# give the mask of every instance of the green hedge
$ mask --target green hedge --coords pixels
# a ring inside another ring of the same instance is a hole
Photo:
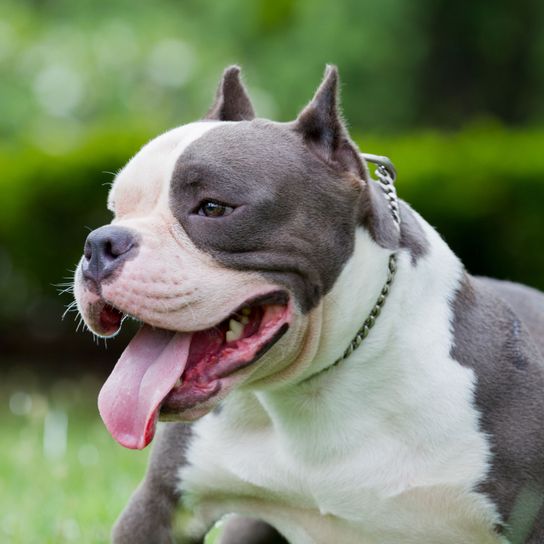
[[[398,170],[398,193],[440,231],[472,272],[513,279],[544,288],[544,173],[544,131],[509,132],[494,126],[468,128],[453,134],[428,132],[392,137],[357,137],[362,150],[390,156]],[[0,327],[29,319],[43,321],[44,316],[50,316],[49,323],[57,323],[63,306],[70,299],[57,297],[54,284],[61,282],[78,260],[87,231],[110,220],[105,207],[107,187],[113,175],[144,142],[158,131],[156,127],[138,126],[115,128],[102,126],[87,131],[84,139],[72,142],[72,147],[55,156],[20,142],[17,146],[0,148],[0,295]]]
[[[470,272],[524,282],[544,289],[544,141],[544,130],[509,132],[495,126],[473,126],[455,134],[419,133],[391,139],[363,138],[359,140],[362,149],[389,155],[398,169],[398,192],[440,232],[458,255],[462,258]]]

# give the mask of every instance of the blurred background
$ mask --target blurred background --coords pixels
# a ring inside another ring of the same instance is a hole
[[[224,66],[239,62],[259,116],[285,121],[293,119],[313,94],[327,62],[340,66],[344,111],[353,135],[363,151],[388,155],[398,168],[398,192],[440,231],[471,272],[516,280],[544,289],[544,5],[540,0],[474,0],[470,3],[441,0],[157,0],[148,3],[125,0],[0,0],[0,372],[0,427],[4,433],[0,455],[0,542],[107,542],[109,529],[143,472],[148,452],[129,452],[114,444],[99,420],[95,404],[97,390],[127,341],[126,336],[98,345],[77,324],[74,313],[63,314],[71,299],[70,291],[59,294],[71,276],[88,231],[111,220],[104,204],[114,173],[150,138],[174,126],[197,119],[208,109]]]

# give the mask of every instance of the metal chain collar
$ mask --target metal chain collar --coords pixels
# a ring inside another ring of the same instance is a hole
[[[366,337],[367,337],[377,318],[380,314],[389,293],[391,285],[397,269],[396,258],[396,254],[394,253],[390,255],[388,265],[387,279],[369,315],[342,355],[331,365],[327,368],[333,367],[350,356],[354,350],[358,348]]]
[[[396,178],[396,171],[390,159],[386,157],[370,154],[360,154],[366,161],[378,165],[375,174],[378,179],[381,188],[385,195],[396,226],[400,229],[400,224],[401,222],[397,195],[395,185],[394,185]]]
[[[386,281],[370,313],[342,355],[330,365],[322,370],[311,376],[305,381],[316,377],[322,373],[333,368],[346,359],[361,345],[375,323],[377,318],[380,314],[388,296],[397,268],[397,254],[394,253],[389,256],[387,275]],[[364,159],[377,165],[375,174],[388,202],[391,213],[396,226],[400,231],[400,217],[399,208],[396,190],[394,184],[396,177],[396,172],[393,165],[389,159],[385,157],[368,154],[361,154]]]

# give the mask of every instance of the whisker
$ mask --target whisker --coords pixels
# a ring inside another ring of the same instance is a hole
[[[75,311],[77,305],[77,301],[73,300],[70,304],[68,304],[65,310],[62,315],[61,319],[64,320],[65,316],[71,311]]]
[[[82,327],[83,325],[83,330],[86,326],[86,325],[82,316],[80,314],[79,316],[79,320],[76,328],[76,332],[78,332],[81,326]]]
[[[59,295],[68,294],[73,294],[74,292],[74,285],[72,284],[64,288],[57,288],[57,291]]]
[[[65,277],[67,278],[62,278],[68,281],[66,281],[58,282],[60,283],[50,284],[50,285],[56,289],[59,295],[62,295],[66,293],[73,293],[74,289],[74,284],[73,277]]]

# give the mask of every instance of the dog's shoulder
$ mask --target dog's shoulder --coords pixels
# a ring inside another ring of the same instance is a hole
[[[544,294],[534,289],[517,284],[465,274],[452,299],[454,344],[452,350],[452,356],[462,364],[473,367],[476,372],[483,371],[487,365],[493,365],[489,370],[495,372],[499,366],[508,373],[513,369],[519,372],[521,377],[525,374],[535,372],[539,374],[538,368],[542,358],[542,340],[537,332],[544,329]]]

